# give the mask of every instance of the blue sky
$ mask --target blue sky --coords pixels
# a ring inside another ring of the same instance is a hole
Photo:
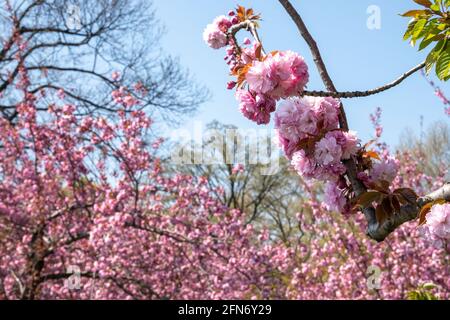
[[[425,59],[427,52],[419,52],[402,39],[408,20],[397,15],[417,6],[412,0],[368,0],[292,0],[318,44],[335,85],[340,91],[369,89],[388,83]],[[196,115],[183,126],[190,129],[195,121],[208,122],[216,119],[224,123],[234,124],[241,128],[251,128],[256,127],[240,114],[232,91],[226,90],[226,83],[231,79],[228,75],[228,69],[223,60],[225,54],[224,50],[211,50],[202,40],[203,28],[218,15],[225,14],[238,4],[254,8],[256,12],[261,13],[263,19],[259,33],[267,51],[292,49],[304,56],[310,68],[310,81],[307,89],[314,90],[323,89],[322,83],[317,73],[307,46],[299,36],[297,29],[277,0],[242,1],[224,0],[154,0],[157,15],[166,26],[167,32],[161,43],[168,53],[178,56],[182,65],[188,68],[198,81],[206,85],[212,93],[212,99],[201,106]],[[369,120],[369,115],[378,105],[383,109],[384,140],[393,145],[397,143],[400,133],[407,127],[412,127],[419,133],[420,118],[423,114],[425,128],[437,120],[450,121],[444,114],[442,105],[421,75],[417,73],[395,88],[383,93],[365,98],[344,100],[350,127],[358,132],[360,137],[365,141],[371,137],[373,130]],[[377,30],[369,30],[366,23],[369,16],[367,10],[370,5],[377,5],[381,11],[381,28]],[[450,93],[450,83],[438,83],[443,90]]]

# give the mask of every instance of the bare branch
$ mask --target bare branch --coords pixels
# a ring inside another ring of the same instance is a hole
[[[302,95],[307,96],[322,97],[345,98],[350,98],[365,97],[377,94],[390,89],[400,84],[407,78],[418,71],[425,67],[425,62],[423,62],[411,69],[395,80],[385,85],[371,90],[361,91],[347,91],[343,92],[323,91],[309,91],[305,90]]]

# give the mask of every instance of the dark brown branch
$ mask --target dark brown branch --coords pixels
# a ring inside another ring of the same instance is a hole
[[[367,207],[363,211],[368,224],[367,231],[367,235],[371,238],[377,241],[382,241],[393,231],[402,224],[416,218],[421,207],[425,204],[432,201],[437,198],[442,197],[445,199],[450,199],[450,186],[447,184],[440,189],[431,194],[419,199],[417,206],[409,205],[403,206],[400,211],[385,221],[381,225],[377,221],[374,206]],[[338,93],[322,59],[318,46],[312,36],[309,32],[301,17],[297,11],[288,0],[279,0],[296,25],[301,35],[307,43],[309,47],[319,73],[328,91],[337,95]],[[357,170],[355,161],[351,159],[343,162],[347,170],[346,174],[351,184],[356,196],[357,196],[367,191],[366,187],[357,177]],[[340,109],[340,127],[345,130],[349,130],[344,108],[341,102]],[[413,73],[422,68],[422,63],[405,74]],[[391,87],[403,81],[402,77],[391,83]]]
[[[402,206],[400,212],[396,213],[386,220],[381,224],[376,222],[368,225],[368,234],[374,239],[378,241],[383,241],[387,236],[404,223],[413,220],[417,218],[420,211],[423,206],[431,202],[438,200],[443,200],[450,201],[450,183],[446,183],[444,186],[433,192],[417,200],[417,205],[406,205]]]

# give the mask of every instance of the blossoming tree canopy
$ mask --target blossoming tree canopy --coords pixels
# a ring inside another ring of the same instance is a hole
[[[309,69],[303,57],[292,51],[274,51],[266,53],[257,31],[260,21],[260,15],[254,13],[254,9],[247,9],[241,6],[225,15],[218,17],[204,29],[203,39],[213,49],[227,48],[225,59],[235,80],[227,84],[228,89],[235,89],[240,111],[244,117],[259,124],[268,124],[271,120],[271,114],[275,113],[274,120],[280,146],[298,174],[307,179],[314,179],[326,182],[325,203],[330,210],[337,210],[347,214],[363,211],[368,223],[368,235],[380,242],[404,222],[414,219],[420,214],[423,220],[433,204],[444,202],[443,209],[433,211],[431,226],[438,221],[446,227],[428,227],[429,231],[439,237],[450,238],[450,221],[446,214],[450,199],[450,184],[446,184],[431,194],[420,197],[409,187],[393,187],[400,167],[399,161],[394,157],[377,153],[372,147],[376,139],[363,144],[354,132],[349,129],[343,104],[339,99],[366,96],[387,90],[400,83],[410,75],[426,66],[428,71],[431,64],[436,63],[436,71],[441,79],[448,80],[450,76],[447,72],[450,67],[450,47],[447,43],[449,30],[448,13],[449,1],[415,1],[428,9],[406,13],[406,16],[414,16],[416,20],[410,23],[406,36],[412,36],[414,41],[421,36],[426,44],[439,41],[426,63],[420,64],[392,83],[373,90],[349,92],[337,92],[323,62],[316,44],[300,16],[288,0],[279,0],[294,21],[311,50],[316,65],[328,91],[308,91]],[[248,30],[253,37],[253,42],[247,38],[240,44],[235,35],[241,30]],[[433,31],[419,33],[429,23]],[[416,24],[422,26],[419,31]]]
[[[75,106],[62,101],[48,106],[48,114],[44,119],[36,110],[43,96],[31,93],[27,69],[21,66],[19,79],[15,84],[22,94],[22,102],[18,107],[18,121],[13,125],[5,118],[0,119],[0,299],[233,299],[249,297],[265,297],[278,279],[266,276],[277,272],[280,265],[273,257],[288,255],[288,249],[282,246],[257,247],[252,242],[255,232],[251,225],[245,225],[241,212],[227,208],[215,199],[206,179],[182,175],[169,175],[164,173],[160,160],[151,154],[159,147],[159,139],[148,147],[146,135],[153,121],[139,107],[141,102],[133,97],[132,90],[141,90],[140,85],[133,89],[122,86],[111,92],[119,111],[111,117],[77,117]],[[74,270],[78,270],[78,282],[68,284]],[[114,73],[112,78],[118,78],[120,74]],[[16,38],[17,43],[22,44],[21,38]]]
[[[249,225],[245,225],[241,212],[224,207],[213,195],[217,192],[209,188],[205,178],[165,173],[159,159],[153,156],[162,140],[151,141],[148,134],[153,122],[141,108],[142,101],[135,97],[149,92],[140,82],[131,87],[117,84],[110,95],[118,110],[108,116],[78,114],[76,106],[66,102],[64,89],[58,92],[58,99],[52,104],[45,100],[45,91],[34,92],[28,70],[23,58],[27,45],[26,39],[15,31],[10,49],[18,50],[14,56],[18,72],[8,85],[13,85],[18,91],[17,119],[13,122],[0,116],[0,299],[233,299],[249,297],[265,297],[278,279],[266,275],[277,273],[282,263],[275,262],[274,257],[288,255],[289,250],[283,246],[254,246],[252,241],[258,233]],[[119,81],[122,75],[115,71],[110,78]],[[17,19],[11,9],[12,21]]]

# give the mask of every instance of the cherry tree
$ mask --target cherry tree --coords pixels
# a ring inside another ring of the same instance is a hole
[[[443,168],[433,177],[423,173],[407,152],[393,154],[380,140],[382,130],[379,111],[372,118],[376,131],[374,140],[364,146],[346,124],[344,109],[338,98],[355,94],[336,92],[322,62],[317,61],[331,92],[315,93],[305,91],[309,70],[301,56],[291,51],[265,54],[256,30],[259,17],[250,10],[240,9],[217,19],[205,31],[205,38],[214,49],[230,44],[228,59],[238,79],[228,87],[238,86],[237,96],[244,116],[261,124],[269,122],[273,112],[281,144],[294,169],[302,175],[299,185],[304,195],[301,208],[296,214],[299,231],[288,239],[274,239],[268,229],[258,230],[248,221],[244,211],[230,207],[220,199],[226,197],[220,185],[212,186],[204,175],[194,176],[166,170],[166,164],[155,155],[162,142],[149,133],[155,122],[141,108],[146,102],[138,98],[152,90],[140,84],[130,85],[120,84],[118,73],[109,75],[117,84],[110,94],[115,113],[77,116],[78,105],[67,99],[64,89],[56,100],[48,103],[41,92],[32,90],[33,80],[25,63],[28,45],[27,40],[18,33],[11,37],[16,53],[13,57],[17,73],[7,84],[15,89],[15,121],[0,117],[0,299],[327,299],[336,298],[397,299],[428,294],[421,292],[433,284],[435,297],[448,298],[449,289],[448,268],[448,186],[444,187],[447,168]],[[378,243],[365,236],[366,221],[361,214],[350,220],[348,215],[367,202],[375,202],[381,200],[376,210],[369,205],[365,210],[370,236],[384,242]],[[238,46],[234,34],[241,29],[249,29],[257,41]],[[398,223],[407,213],[416,215],[422,206],[421,222],[427,222],[418,229],[415,223]],[[302,32],[306,30],[300,18],[287,1],[281,1],[294,17]],[[330,181],[323,194],[315,182],[325,179]],[[400,213],[394,214],[383,208],[388,203],[394,209],[401,205]],[[230,171],[233,177],[246,174],[244,167]],[[418,199],[412,189],[421,195],[434,188],[439,191]],[[278,100],[286,100],[284,106],[276,106]],[[309,38],[317,59],[320,55]]]
[[[0,119],[0,299],[53,299],[57,298],[90,299],[150,299],[249,298],[253,296],[266,297],[279,280],[272,276],[281,266],[273,261],[287,249],[282,246],[257,244],[258,236],[250,225],[246,225],[239,211],[229,209],[213,198],[205,178],[165,173],[160,160],[153,155],[161,142],[147,139],[153,121],[140,108],[141,103],[133,90],[144,90],[138,86],[130,89],[122,86],[111,93],[118,111],[108,117],[99,115],[76,117],[76,105],[65,102],[62,94],[59,101],[48,105],[45,114],[39,113],[37,106],[42,104],[42,96],[30,91],[31,82],[22,59],[27,45],[18,35],[14,40],[19,50],[15,58],[18,64],[18,75],[12,84],[20,94],[20,101],[17,105],[17,121],[13,124],[5,118]]]

